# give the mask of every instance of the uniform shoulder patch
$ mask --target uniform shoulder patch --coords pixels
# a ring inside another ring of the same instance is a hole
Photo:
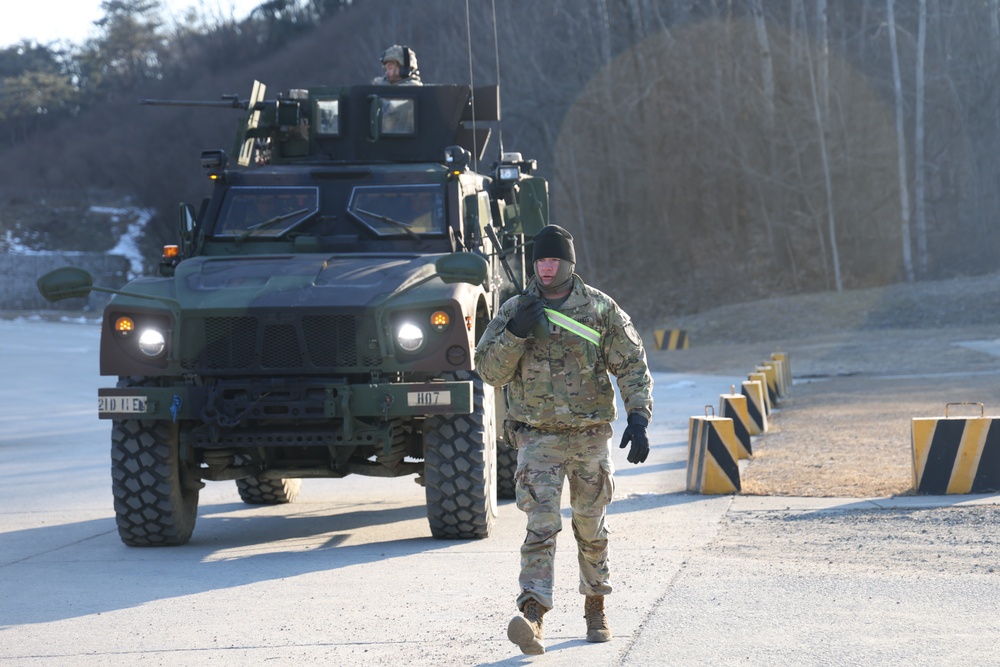
[[[629,341],[635,345],[641,345],[641,339],[638,332],[632,322],[630,320],[625,322],[623,329],[624,332]]]

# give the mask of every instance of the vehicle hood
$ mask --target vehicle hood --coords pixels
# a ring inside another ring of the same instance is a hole
[[[365,307],[382,301],[386,297],[413,283],[434,273],[434,261],[438,255],[384,255],[299,255],[220,257],[200,257],[187,260],[178,265],[175,274],[176,298],[186,307],[206,308],[275,307]],[[445,287],[439,279],[428,281],[428,286]]]

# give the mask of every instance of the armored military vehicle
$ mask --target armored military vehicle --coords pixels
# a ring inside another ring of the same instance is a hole
[[[99,389],[99,418],[112,420],[112,485],[118,530],[125,545],[182,545],[191,538],[204,481],[234,480],[243,501],[252,505],[293,502],[305,477],[414,476],[425,488],[430,532],[439,539],[488,537],[496,517],[496,495],[513,496],[514,451],[497,445],[499,395],[476,376],[473,347],[500,304],[527,276],[524,241],[548,222],[547,183],[533,173],[535,162],[509,153],[478,173],[492,122],[499,119],[498,89],[457,85],[324,87],[293,90],[269,100],[257,82],[249,99],[206,103],[246,110],[230,159],[224,150],[204,151],[200,163],[215,186],[197,210],[182,204],[178,246],[166,246],[158,276],[136,278],[119,291],[94,285],[88,273],[68,266],[39,278],[39,290],[50,300],[86,295],[92,290],[114,293],[103,314],[99,372],[118,377],[117,386]]]

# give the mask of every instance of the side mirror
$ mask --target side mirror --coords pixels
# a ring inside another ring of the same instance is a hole
[[[547,180],[536,177],[522,179],[519,183],[520,192],[519,203],[521,227],[520,231],[527,236],[533,236],[549,223],[549,206]]]
[[[64,267],[50,272],[42,276],[37,280],[36,284],[43,297],[50,302],[54,302],[69,298],[78,298],[87,297],[93,289],[93,277],[89,272],[83,269],[72,267]]]
[[[457,252],[439,257],[435,263],[436,272],[443,282],[450,284],[461,282],[477,285],[484,283],[488,275],[488,263],[482,256],[468,252]]]
[[[188,256],[195,242],[195,235],[197,223],[194,210],[189,204],[181,203],[179,206],[179,223],[178,228],[180,243],[180,252],[184,257]]]
[[[194,210],[190,205],[182,203],[179,206],[180,230],[182,235],[189,235],[193,233],[195,225],[195,217]]]
[[[86,270],[74,267],[64,267],[50,272],[37,279],[36,284],[43,297],[48,301],[53,302],[69,298],[77,298],[86,297],[92,292],[104,293],[123,296],[135,299],[149,300],[165,304],[175,313],[179,312],[180,305],[175,299],[162,296],[125,291],[94,285],[92,275]]]

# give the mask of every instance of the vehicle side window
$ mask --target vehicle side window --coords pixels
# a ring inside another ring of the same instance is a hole
[[[381,133],[385,135],[396,135],[411,136],[415,134],[415,99],[406,99],[382,98],[381,103]]]

